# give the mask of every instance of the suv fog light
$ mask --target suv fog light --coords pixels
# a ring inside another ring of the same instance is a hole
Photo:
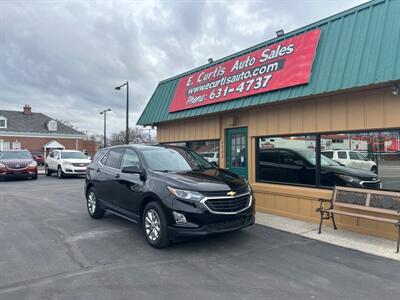
[[[183,224],[187,223],[187,221],[184,215],[180,213],[173,211],[173,214],[176,224]]]

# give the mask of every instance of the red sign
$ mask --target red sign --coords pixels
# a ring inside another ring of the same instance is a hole
[[[311,70],[321,30],[317,29],[272,45],[266,46],[260,49],[187,76],[180,79],[173,99],[168,112],[174,112],[235,99],[265,92],[308,83],[310,78]]]

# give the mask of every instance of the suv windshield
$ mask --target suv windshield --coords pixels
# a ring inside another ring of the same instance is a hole
[[[85,155],[81,152],[63,152],[65,151],[61,152],[61,157],[64,159],[87,159],[87,156]]]
[[[200,155],[193,151],[180,148],[173,148],[153,147],[155,148],[141,150],[141,152],[146,163],[148,167],[152,170],[157,171],[170,172],[189,171],[214,168],[214,166],[209,163],[204,159]]]
[[[26,151],[3,151],[5,152],[0,152],[0,159],[32,159],[30,152]]]
[[[309,151],[301,151],[299,152],[311,165],[315,166],[316,164],[316,156],[315,152]],[[324,155],[321,155],[321,166],[340,166],[340,164],[329,158]]]

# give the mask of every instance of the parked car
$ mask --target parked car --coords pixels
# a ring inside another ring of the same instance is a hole
[[[212,152],[203,152],[199,154],[203,157],[203,158],[209,162],[215,164],[213,165],[218,166],[219,162],[219,153],[216,151]]]
[[[46,159],[45,164],[45,174],[50,177],[52,173],[56,172],[58,178],[62,178],[66,176],[70,176],[85,175],[87,166],[91,163],[90,159],[80,151],[74,150],[52,150]]]
[[[274,148],[272,149],[264,149],[260,150],[258,169],[258,176],[261,180],[288,183],[310,185],[315,185],[316,177],[316,155],[314,151],[306,150],[296,150],[284,148]],[[382,184],[380,179],[375,173],[368,171],[344,166],[321,154],[321,185],[329,187],[338,186],[346,186],[359,188],[382,189]]]
[[[5,150],[0,152],[0,179],[10,178],[15,177],[23,177],[30,178],[35,180],[38,178],[38,174],[37,163],[32,157],[31,153],[26,150]]]
[[[39,166],[44,165],[45,163],[45,158],[43,156],[39,155],[33,155],[33,159],[36,161]]]
[[[349,167],[361,169],[373,172],[373,173],[378,174],[378,169],[376,163],[366,157],[361,153],[356,151],[348,150],[325,150],[320,152],[327,157],[341,164]]]
[[[96,155],[93,162],[88,168],[85,191],[88,214],[94,218],[101,218],[106,211],[116,214],[141,225],[145,238],[150,245],[157,248],[162,248],[168,246],[172,240],[190,236],[201,236],[238,230],[254,224],[255,211],[253,198],[251,189],[245,179],[229,171],[215,167],[192,150],[183,147],[163,145],[154,146],[144,145],[127,145],[100,149],[101,153]]]

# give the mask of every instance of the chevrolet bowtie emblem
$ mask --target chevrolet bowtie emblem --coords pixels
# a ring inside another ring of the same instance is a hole
[[[236,192],[232,191],[231,191],[226,194],[229,196],[235,196],[236,194]]]

